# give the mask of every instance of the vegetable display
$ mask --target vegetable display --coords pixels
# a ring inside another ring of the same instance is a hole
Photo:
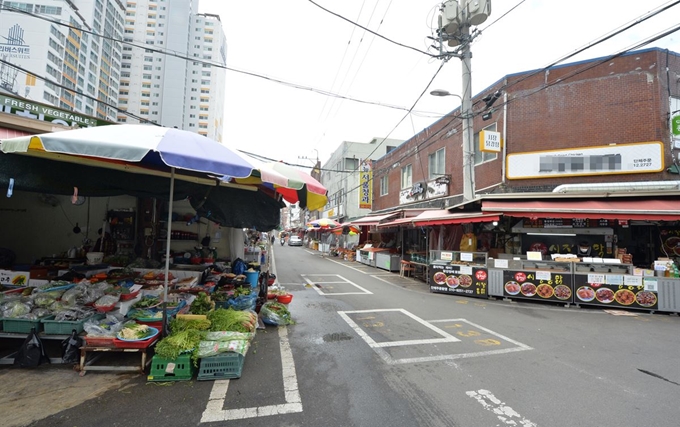
[[[190,312],[193,314],[207,314],[212,308],[212,303],[209,298],[207,294],[201,291],[197,296],[192,303],[190,307]]]
[[[250,311],[243,311],[235,310],[231,308],[227,309],[220,309],[222,308],[209,312],[207,316],[211,323],[210,331],[224,331],[247,332],[251,332],[255,331],[257,324],[257,315]]]
[[[129,340],[133,340],[142,339],[148,336],[150,332],[149,326],[142,324],[133,323],[129,323],[118,333],[118,337],[124,339]]]

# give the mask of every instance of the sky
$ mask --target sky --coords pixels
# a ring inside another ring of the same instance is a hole
[[[461,60],[452,57],[438,73],[443,62],[424,53],[438,53],[429,47],[434,43],[426,37],[434,35],[440,3],[426,0],[200,0],[199,12],[220,15],[227,41],[227,66],[226,79],[223,143],[232,148],[295,164],[312,166],[318,156],[323,165],[343,141],[366,143],[375,138],[408,139],[460,105],[458,97],[436,97],[429,94],[434,88],[460,94],[462,85]],[[493,0],[490,17],[476,28],[482,32],[472,43],[472,95],[480,94],[506,75],[543,68],[587,47],[585,51],[561,63],[568,63],[611,55],[634,47],[678,25],[680,5],[671,7],[602,43],[596,43],[605,36],[665,6],[680,2],[676,0]],[[680,31],[634,50],[657,47],[680,53]],[[377,33],[381,38],[329,12],[330,11]],[[328,93],[354,99],[341,99]]]

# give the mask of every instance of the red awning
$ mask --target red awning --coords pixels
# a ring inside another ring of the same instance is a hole
[[[482,200],[482,210],[486,213],[495,213],[515,217],[524,217],[532,219],[539,218],[580,218],[591,219],[671,221],[680,220],[680,199],[639,199],[633,200],[607,199],[605,200],[551,200],[529,201],[525,200],[505,201]]]
[[[16,137],[32,135],[32,133],[27,132],[19,130],[1,127],[0,128],[0,140],[5,139]]]
[[[397,216],[401,212],[392,212],[392,213],[380,215],[374,215],[361,218],[351,221],[350,224],[356,226],[369,226],[378,225],[382,221]]]
[[[427,226],[470,223],[499,221],[500,214],[485,214],[480,212],[462,213],[451,213],[445,209],[438,209],[436,210],[427,210],[414,217],[397,219],[389,222],[379,224],[379,228],[398,226]]]
[[[500,215],[498,214],[486,214],[479,212],[475,213],[448,213],[436,217],[426,218],[420,218],[416,217],[414,223],[415,226],[428,226],[443,225],[460,224],[499,221]]]

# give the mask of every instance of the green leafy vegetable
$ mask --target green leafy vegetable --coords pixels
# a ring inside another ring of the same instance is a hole
[[[232,308],[226,309],[219,308],[207,314],[207,316],[211,323],[210,331],[225,331],[248,332],[253,332],[257,325],[257,315],[250,311],[239,311]]]

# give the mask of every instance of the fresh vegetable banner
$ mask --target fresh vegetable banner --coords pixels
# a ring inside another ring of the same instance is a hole
[[[449,293],[473,297],[487,297],[488,273],[486,268],[468,266],[451,264],[431,264],[429,267],[429,277],[430,291],[435,292]]]
[[[572,302],[573,294],[572,278],[571,274],[553,273],[549,271],[519,271],[507,270],[503,272],[504,286],[504,296],[515,298],[542,300],[548,300],[568,303]]]

